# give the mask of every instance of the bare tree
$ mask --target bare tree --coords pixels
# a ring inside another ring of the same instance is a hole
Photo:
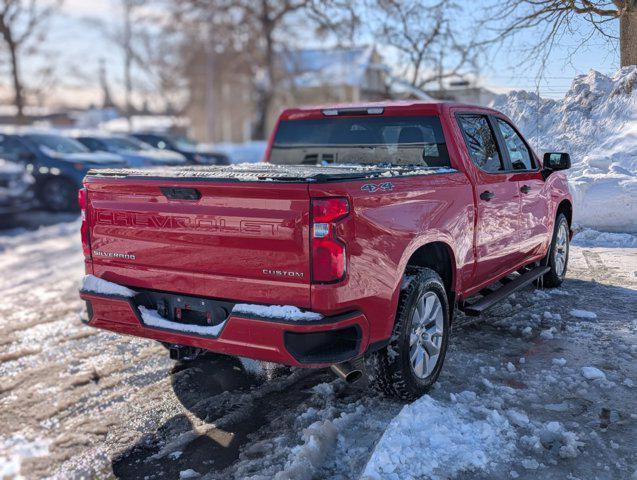
[[[460,32],[460,26],[452,20],[452,16],[461,14],[459,7],[453,2],[447,0],[425,3],[415,0],[370,0],[365,6],[367,13],[363,16],[374,19],[369,26],[373,35],[383,44],[394,48],[399,54],[398,64],[404,66],[400,76],[406,79],[414,87],[420,89],[436,81],[442,89],[443,80],[459,76],[471,70],[476,70],[479,62],[480,50],[476,41],[464,32]]]
[[[17,111],[16,120],[19,124],[25,122],[24,108],[25,104],[25,88],[21,73],[21,66],[22,56],[26,51],[26,46],[30,44],[30,54],[45,40],[45,32],[43,28],[47,21],[61,4],[62,0],[51,1],[47,2],[34,0],[0,0],[0,36],[9,53],[11,68],[11,73],[14,96],[14,105]]]
[[[637,65],[637,0],[501,0],[487,10],[487,17],[484,24],[494,35],[485,42],[503,42],[526,30],[539,31],[529,49],[530,55],[526,58],[535,58],[540,55],[545,61],[552,49],[566,32],[580,35],[579,47],[585,45],[596,33],[609,40],[616,40],[609,27],[609,22],[620,21],[620,66]],[[591,28],[584,32],[577,28],[579,21]]]
[[[268,119],[271,113],[277,89],[286,73],[281,63],[281,53],[298,46],[299,31],[305,35],[309,28],[319,33],[336,30],[343,31],[348,30],[355,23],[342,21],[352,8],[346,0],[185,0],[180,1],[174,0],[175,18],[198,24],[202,32],[202,39],[209,45],[214,45],[215,52],[210,53],[208,61],[212,61],[216,53],[235,53],[235,62],[250,67],[256,115],[252,130],[252,138],[259,139],[265,138]]]

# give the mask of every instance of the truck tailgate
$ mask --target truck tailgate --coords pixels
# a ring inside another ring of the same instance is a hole
[[[98,276],[127,286],[246,302],[287,304],[310,308],[309,197],[307,183],[184,181],[87,177],[85,184],[88,191],[88,214],[93,272]]]

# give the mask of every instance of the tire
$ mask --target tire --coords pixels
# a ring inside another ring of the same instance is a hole
[[[70,180],[59,177],[47,179],[41,186],[39,190],[39,198],[44,208],[50,211],[59,212],[70,212],[80,210],[77,201],[77,195],[78,189]]]
[[[448,299],[443,282],[436,272],[428,268],[421,268],[408,271],[403,282],[395,323],[389,345],[367,358],[367,367],[371,386],[385,395],[411,401],[423,395],[436,381],[442,368],[448,344],[450,328],[450,319]],[[417,360],[422,352],[422,360],[432,359],[434,347],[438,350],[437,356],[433,362],[421,364]],[[410,352],[414,355],[416,360],[413,365]],[[427,338],[433,330],[435,336]],[[417,323],[421,317],[423,324]],[[431,326],[427,329],[422,328],[427,325]]]
[[[566,275],[568,262],[569,250],[569,224],[565,215],[561,213],[557,216],[549,252],[541,264],[550,266],[550,270],[535,285],[551,288],[559,287],[562,283]]]

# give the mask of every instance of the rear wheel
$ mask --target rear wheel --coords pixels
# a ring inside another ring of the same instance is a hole
[[[40,187],[39,195],[42,206],[48,210],[57,212],[66,211],[74,211],[78,209],[77,198],[78,191],[75,185],[70,180],[63,178],[58,177],[49,179]]]
[[[557,287],[561,285],[566,275],[569,253],[569,226],[568,221],[565,215],[561,213],[557,216],[551,244],[548,254],[543,263],[551,268],[541,279],[541,284],[546,287],[551,288]]]
[[[412,400],[424,394],[436,381],[441,371],[448,343],[450,324],[449,307],[444,285],[438,274],[429,268],[421,268],[407,274],[403,282],[404,287],[401,292],[396,320],[389,345],[368,359],[368,370],[372,386],[386,395],[397,397],[406,400]]]

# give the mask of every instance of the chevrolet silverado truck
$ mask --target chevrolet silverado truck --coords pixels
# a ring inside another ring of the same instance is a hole
[[[191,358],[204,350],[300,367],[330,367],[342,377],[354,381],[365,367],[373,387],[402,399],[415,399],[436,381],[444,361],[454,312],[475,316],[531,282],[548,287],[560,286],[566,272],[571,234],[572,202],[563,170],[571,165],[567,153],[546,153],[541,160],[508,118],[495,110],[459,104],[432,102],[334,106],[284,110],[268,143],[264,163],[223,167],[176,167],[143,170],[109,169],[89,172],[79,195],[82,218],[81,234],[87,274],[80,294],[86,305],[89,326],[159,341],[169,348],[173,358]]]

